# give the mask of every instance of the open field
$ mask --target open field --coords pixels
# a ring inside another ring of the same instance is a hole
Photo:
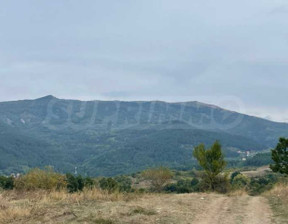
[[[134,224],[139,223],[191,223],[204,224],[214,223],[229,224],[233,223],[240,224],[267,224],[274,223],[273,213],[266,198],[261,196],[254,197],[246,195],[245,193],[230,195],[231,196],[211,193],[173,194],[113,194],[109,195],[96,189],[91,191],[87,191],[77,194],[68,194],[64,192],[53,192],[49,193],[43,192],[18,193],[14,191],[2,193],[0,197],[0,223],[87,223],[101,223],[105,224],[128,223]]]
[[[252,177],[259,177],[267,175],[268,173],[272,173],[271,168],[270,170],[269,166],[262,166],[264,167],[260,167],[255,170],[247,171],[240,172],[243,174],[251,178]]]

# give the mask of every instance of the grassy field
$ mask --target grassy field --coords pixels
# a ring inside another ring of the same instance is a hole
[[[271,172],[265,167],[251,171],[244,171],[245,176],[251,176],[251,180],[240,175],[238,181],[248,181],[246,186],[234,185],[235,179],[226,194],[212,193],[188,193],[184,194],[168,193],[148,193],[152,185],[144,179],[132,179],[133,185],[130,191],[119,193],[119,189],[108,192],[102,189],[99,181],[81,191],[74,193],[69,193],[66,185],[59,185],[65,176],[52,172],[36,170],[16,180],[14,190],[0,191],[0,224],[19,223],[39,224],[46,223],[77,223],[122,224],[126,223],[135,224],[151,223],[160,224],[189,224],[193,223],[198,224],[268,224],[273,223],[278,224],[287,223],[288,217],[288,191],[287,178],[279,176],[276,183],[271,176]],[[190,184],[192,173],[186,172],[182,173],[178,172],[174,180],[178,187],[178,181],[187,180]],[[62,190],[50,190],[56,186],[62,186]]]
[[[239,224],[244,223],[255,224],[286,223],[281,221],[287,217],[287,207],[283,207],[273,201],[273,197],[280,192],[286,194],[281,187],[277,187],[270,194],[266,194],[269,200],[265,197],[259,196],[255,197],[249,196],[244,192],[236,193],[229,195],[224,195],[212,193],[170,194],[135,194],[131,193],[127,194],[115,193],[111,194],[95,189],[73,194],[69,194],[65,192],[55,192],[38,191],[30,192],[8,191],[0,193],[0,223],[32,223],[95,223],[104,224],[129,223],[133,224],[142,223],[188,223],[202,224],[207,223],[215,223],[228,224],[235,223]],[[268,202],[273,204],[272,211]],[[281,214],[281,219],[276,216]]]

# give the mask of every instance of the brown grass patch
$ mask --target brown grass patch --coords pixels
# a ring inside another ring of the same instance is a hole
[[[233,196],[231,197],[236,196],[244,196],[249,194],[243,189],[239,189],[239,190],[232,191],[228,193],[228,196]]]
[[[43,190],[31,191],[21,191],[17,190],[9,191],[4,191],[0,193],[0,223],[30,223],[26,220],[36,219],[41,221],[41,223],[49,222],[62,223],[62,220],[72,220],[78,218],[72,210],[75,208],[78,210],[90,204],[100,203],[127,202],[141,198],[144,195],[129,193],[121,193],[117,192],[110,194],[106,191],[95,188],[91,189],[86,189],[82,192],[70,194],[63,190],[59,191],[47,191]],[[101,218],[92,216],[93,223],[102,223]],[[111,223],[111,219],[106,222],[103,221],[103,223]]]
[[[286,184],[276,184],[273,189],[268,192],[267,191],[264,195],[268,198],[274,213],[274,221],[277,223],[287,223],[288,217],[288,185]]]

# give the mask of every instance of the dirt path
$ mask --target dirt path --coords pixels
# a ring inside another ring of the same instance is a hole
[[[21,199],[15,200],[14,196],[10,200],[7,198],[0,198],[0,223],[6,224],[11,223],[19,224],[60,223],[78,224],[79,223],[102,223],[125,224],[225,224],[272,224],[271,219],[273,215],[267,200],[263,197],[252,197],[247,195],[235,196],[229,196],[220,194],[198,193],[190,194],[145,194],[130,200],[88,200],[88,198],[71,203],[72,197],[77,197],[77,195],[67,195],[68,199],[47,201],[47,197],[44,201],[36,201],[32,197],[30,201],[27,199]],[[32,211],[27,210],[30,204]],[[7,216],[11,217],[10,221],[8,222]]]
[[[203,208],[205,211],[196,216],[192,223],[203,224],[264,224],[271,224],[272,211],[271,210],[266,199],[262,197],[253,197],[244,195],[246,196],[239,196],[229,197],[225,196],[216,198],[205,208]]]

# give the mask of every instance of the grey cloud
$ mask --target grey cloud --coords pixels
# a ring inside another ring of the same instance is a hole
[[[227,96],[233,96],[244,104],[247,113],[284,121],[287,117],[287,102],[288,65],[287,1],[256,0],[252,1],[210,0],[198,1],[182,0],[178,1],[170,0],[132,0],[114,1],[88,0],[80,3],[76,0],[63,1],[11,0],[1,4],[0,13],[0,100],[34,98],[50,94],[66,98],[94,99],[155,100],[153,99],[180,101],[202,100],[208,103],[218,103]]]

